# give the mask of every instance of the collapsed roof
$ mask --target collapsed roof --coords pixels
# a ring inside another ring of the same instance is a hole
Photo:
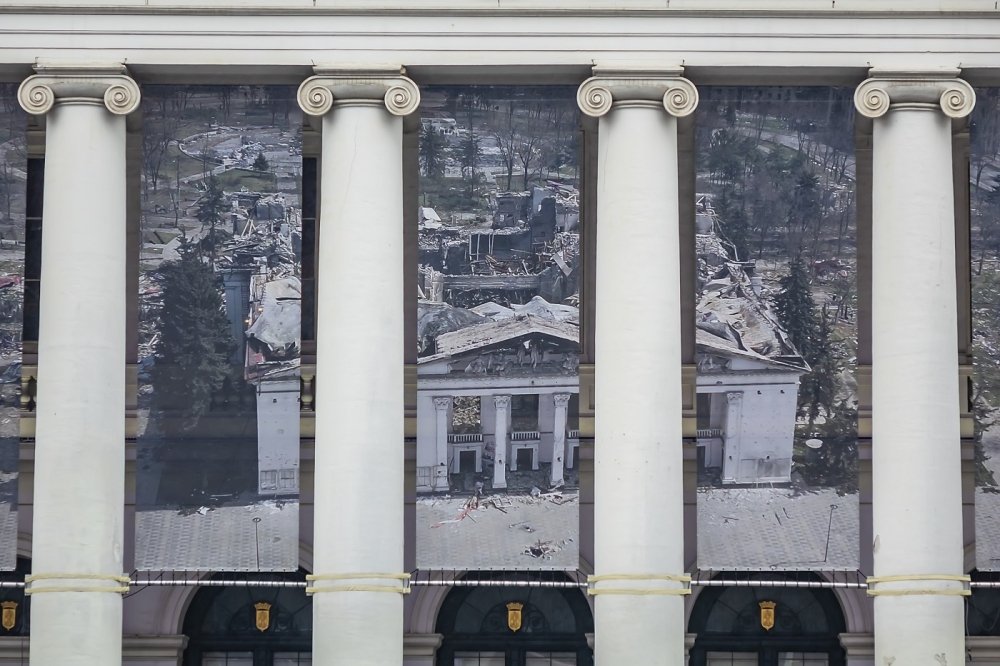
[[[247,338],[256,340],[267,348],[269,358],[276,360],[297,357],[299,352],[301,328],[301,285],[298,277],[286,277],[264,283],[259,303],[260,312],[246,332]]]
[[[699,291],[696,307],[696,344],[700,352],[716,352],[764,361],[769,364],[808,371],[807,365],[778,321],[767,300],[762,295],[761,283],[751,276],[752,264],[735,261],[715,231],[718,220],[714,225],[699,225],[696,236],[697,267]]]
[[[579,344],[579,327],[575,324],[547,319],[536,315],[529,314],[495,321],[488,321],[438,336],[436,340],[436,354],[420,359],[420,363],[474,351],[482,351],[521,344],[526,340],[533,337],[547,338],[558,343],[569,343],[575,346]]]

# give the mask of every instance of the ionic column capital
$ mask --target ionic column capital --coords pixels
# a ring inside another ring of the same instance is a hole
[[[300,107],[307,115],[324,116],[336,104],[370,104],[382,101],[390,114],[397,116],[408,116],[416,110],[420,102],[419,88],[411,79],[405,76],[405,69],[398,66],[353,67],[341,66],[318,66],[314,68],[315,75],[305,80],[299,87],[297,98]]]
[[[553,398],[555,406],[560,407],[558,406],[564,407],[568,405],[571,395],[572,394],[566,393],[556,393],[558,394],[553,394]]]
[[[594,66],[592,77],[583,82],[578,90],[577,99],[579,107],[584,114],[593,117],[605,116],[615,105],[660,104],[673,117],[685,117],[694,112],[699,100],[697,88],[692,82],[682,76],[683,69],[666,67],[656,68],[627,69],[622,67]]]
[[[140,89],[134,80],[128,76],[125,66],[121,63],[105,64],[82,64],[40,63],[35,65],[36,74],[24,80],[18,90],[18,102],[28,114],[41,115],[48,113],[57,104],[103,104],[108,111],[116,115],[126,115],[136,110],[140,102]]]
[[[974,90],[970,84],[957,76],[961,71],[956,69],[933,71],[901,71],[872,69],[868,79],[857,87],[854,98],[855,106],[860,114],[869,118],[878,118],[884,115],[893,107],[940,109],[946,116],[956,119],[969,115],[974,107],[976,99]]]
[[[499,410],[505,410],[509,408],[511,400],[511,395],[494,395],[494,401],[495,407]]]
[[[447,410],[451,406],[452,402],[452,398],[448,396],[439,396],[433,398],[433,400],[436,410],[441,411]]]

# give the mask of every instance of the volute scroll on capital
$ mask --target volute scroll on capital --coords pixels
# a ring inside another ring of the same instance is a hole
[[[678,118],[687,116],[694,112],[699,100],[697,88],[691,81],[683,77],[681,69],[636,70],[595,67],[593,76],[582,83],[578,90],[577,99],[579,107],[584,114],[593,117],[601,117],[608,113],[616,102],[638,101],[643,102],[659,102],[670,115]]]
[[[372,101],[381,99],[389,113],[396,116],[408,116],[416,111],[420,102],[419,88],[411,79],[405,76],[405,69],[401,67],[378,67],[360,68],[332,67],[316,67],[314,76],[307,79],[300,85],[297,95],[298,103],[303,112],[312,116],[321,116],[330,111],[336,102],[360,101],[365,100]]]
[[[141,97],[139,86],[127,73],[123,65],[102,66],[82,65],[36,65],[37,73],[24,80],[18,90],[18,102],[28,114],[41,115],[48,113],[56,104],[78,102],[102,103],[111,114],[125,116],[138,109]]]
[[[902,104],[913,105],[924,105],[929,108],[938,107],[948,118],[959,119],[968,116],[975,106],[976,96],[973,87],[963,79],[957,78],[958,69],[944,75],[933,73],[872,72],[872,76],[857,87],[854,97],[855,107],[861,115],[870,118],[879,118],[886,114],[892,105]]]

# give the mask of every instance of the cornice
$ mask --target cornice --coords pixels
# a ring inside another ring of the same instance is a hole
[[[201,3],[164,0],[121,0],[87,5],[79,2],[69,3],[56,0],[9,0],[0,7],[0,13],[97,15],[118,14],[162,15],[287,16],[346,16],[351,15],[438,16],[640,16],[663,15],[682,17],[780,17],[802,18],[847,17],[959,17],[982,18],[1000,16],[1000,9],[993,0],[907,0],[906,9],[900,9],[899,3],[882,0],[763,0],[749,5],[743,0],[547,0],[543,5],[533,0],[389,0],[376,6],[360,0],[259,0],[255,2],[227,0],[205,0]]]

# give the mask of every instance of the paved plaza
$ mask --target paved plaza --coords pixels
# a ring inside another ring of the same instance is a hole
[[[136,568],[140,570],[297,570],[299,558],[298,535],[299,529],[299,503],[266,501],[251,505],[214,507],[202,507],[196,510],[161,509],[137,512]]]
[[[975,500],[976,565],[981,570],[1000,570],[1000,486],[977,486]],[[984,465],[993,475],[996,481],[1000,484],[1000,427],[993,427],[983,432],[982,443],[985,458]]]
[[[428,569],[487,569],[500,567],[519,569],[574,570],[578,567],[579,514],[578,492],[564,492],[559,494],[546,493],[538,497],[527,495],[491,495],[480,500],[479,509],[472,509],[462,518],[468,497],[418,497],[416,508],[417,532],[417,567]]]
[[[859,502],[857,493],[840,496],[835,489],[797,490],[790,488],[704,488],[698,490],[698,566],[702,569],[806,569],[810,570],[845,569],[856,570],[859,564]]]
[[[0,570],[12,570],[16,565],[16,547],[18,535],[18,514],[14,505],[5,502],[0,504],[0,544],[4,544],[0,549]]]

